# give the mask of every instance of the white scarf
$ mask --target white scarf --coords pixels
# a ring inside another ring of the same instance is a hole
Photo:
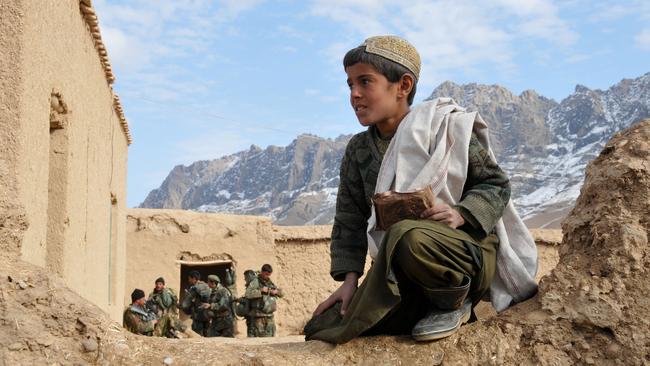
[[[424,102],[413,108],[400,124],[384,156],[378,176],[375,193],[393,190],[399,192],[409,192],[431,185],[434,195],[451,206],[460,201],[467,176],[469,143],[473,130],[494,161],[495,156],[489,146],[488,126],[477,112],[468,113],[450,98],[438,98],[433,100]],[[537,251],[534,241],[527,228],[523,223],[510,200],[505,209],[502,218],[496,223],[496,232],[500,240],[497,255],[495,276],[490,288],[490,300],[497,311],[503,311],[513,303],[523,301],[535,293],[537,285],[534,279],[537,271]],[[374,259],[385,232],[375,230],[376,220],[374,206],[368,221],[368,244],[370,256]]]

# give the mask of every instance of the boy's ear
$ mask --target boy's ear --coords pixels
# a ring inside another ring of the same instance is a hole
[[[402,97],[407,98],[411,91],[412,91],[415,84],[415,80],[411,74],[406,73],[401,76],[401,77],[399,81],[399,93],[400,97]]]

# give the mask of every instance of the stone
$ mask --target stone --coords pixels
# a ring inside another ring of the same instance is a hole
[[[616,343],[612,343],[605,349],[605,353],[609,358],[614,359],[618,357],[620,355],[621,349],[620,345]]]
[[[130,347],[125,343],[117,343],[119,344],[115,344],[113,348],[114,353],[118,355],[119,356],[124,356],[129,354],[130,352]]]
[[[163,363],[166,365],[172,365],[173,363],[173,358],[168,356],[163,359]]]
[[[10,350],[13,351],[17,351],[23,349],[23,344],[20,342],[15,342],[8,346],[9,351]]]
[[[97,351],[98,347],[98,345],[97,343],[94,339],[90,338],[89,338],[82,341],[82,345],[84,349],[85,352],[93,352]]]
[[[38,338],[36,341],[38,344],[44,347],[48,347],[52,345],[54,343],[54,339],[50,336],[46,336],[42,338]]]

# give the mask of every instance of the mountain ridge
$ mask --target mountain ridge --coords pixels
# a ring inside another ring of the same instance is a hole
[[[503,86],[472,83],[462,85],[447,81],[437,86],[426,100],[442,96],[451,97],[469,111],[479,111],[490,127],[490,142],[500,165],[511,177],[514,201],[524,217],[535,226],[559,227],[559,218],[568,212],[579,192],[586,163],[595,157],[608,139],[617,131],[650,115],[650,72],[637,78],[624,79],[605,90],[592,89],[578,83],[574,92],[559,102],[528,89],[517,95]],[[198,161],[188,166],[175,166],[160,187],[151,191],[140,207],[188,209],[210,212],[224,212],[271,216],[277,225],[326,224],[333,222],[340,161],[351,135],[341,135],[336,138],[323,138],[309,134],[301,134],[286,147],[270,146],[264,149],[255,145],[246,150],[217,159]]]

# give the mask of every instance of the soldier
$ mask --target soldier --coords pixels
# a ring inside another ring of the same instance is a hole
[[[123,326],[132,333],[137,334],[151,336],[166,336],[172,338],[176,337],[176,333],[172,325],[171,319],[166,315],[159,318],[155,313],[145,307],[146,300],[144,290],[136,289],[131,293],[132,304],[125,309],[123,315]]]
[[[172,289],[165,287],[165,281],[163,277],[160,277],[155,280],[155,287],[148,297],[148,300],[153,302],[157,305],[158,309],[158,315],[161,316],[165,314],[170,314],[173,318],[178,316],[178,309],[177,305],[178,299],[176,295]]]
[[[211,289],[211,293],[209,302],[200,306],[207,311],[208,315],[211,319],[211,323],[208,332],[208,337],[234,337],[234,318],[232,312],[232,295],[230,291],[220,283],[220,278],[216,275],[209,275],[207,284]]]
[[[236,314],[245,318],[246,327],[247,331],[247,336],[252,337],[253,332],[251,328],[252,324],[250,314],[249,300],[245,296],[245,292],[243,297],[236,299],[237,304],[236,309]],[[257,278],[258,274],[257,272],[251,269],[249,269],[245,271],[244,270],[245,288],[246,290],[253,279]]]
[[[168,315],[172,321],[175,329],[178,329],[184,331],[186,326],[179,320],[178,298],[173,289],[165,287],[165,281],[163,277],[160,277],[155,280],[155,288],[149,295],[147,301],[156,305],[158,318],[167,315]]]
[[[264,264],[258,276],[251,281],[246,290],[245,296],[250,302],[250,325],[248,328],[248,337],[273,337],[275,333],[274,313],[276,309],[276,301],[283,296],[282,290],[277,287],[271,280],[272,268],[270,264]]]
[[[206,283],[200,280],[201,276],[198,271],[191,271],[188,276],[188,281],[190,285],[186,292],[182,302],[182,308],[185,313],[191,316],[192,320],[192,324],[191,329],[198,334],[205,337],[209,327],[209,319],[205,311],[201,307],[202,304],[210,302],[209,301],[211,291]]]

